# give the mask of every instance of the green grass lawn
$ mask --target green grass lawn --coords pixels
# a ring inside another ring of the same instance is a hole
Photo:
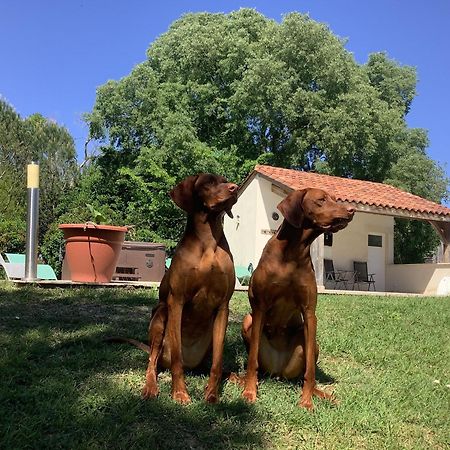
[[[5,282],[0,283],[0,449],[7,449],[112,449],[238,449],[243,448],[314,449],[371,449],[386,448],[442,449],[450,447],[450,299],[353,296],[320,296],[318,308],[318,338],[321,349],[317,378],[323,388],[334,392],[339,402],[337,406],[315,399],[316,408],[312,413],[296,407],[300,389],[297,383],[263,377],[260,382],[259,401],[253,406],[240,400],[240,387],[224,382],[219,405],[206,405],[202,399],[207,375],[189,374],[186,380],[193,402],[187,406],[176,405],[170,398],[170,373],[160,373],[161,396],[156,400],[143,401],[140,397],[148,355],[128,345],[102,343],[102,338],[109,335],[123,335],[145,340],[150,310],[156,299],[156,291],[145,290],[13,288]],[[237,294],[233,297],[225,351],[225,370],[242,372],[245,366],[246,356],[240,337],[240,319],[249,310],[246,294]]]

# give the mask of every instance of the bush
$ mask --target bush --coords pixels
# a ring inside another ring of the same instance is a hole
[[[18,218],[11,219],[0,219],[0,252],[23,253],[25,252],[26,238],[26,222]]]
[[[40,248],[40,252],[45,262],[51,266],[54,270],[58,278],[60,277],[62,269],[62,264],[64,252],[64,245],[63,232],[58,229],[58,223],[55,222],[50,225],[44,237],[43,243]]]

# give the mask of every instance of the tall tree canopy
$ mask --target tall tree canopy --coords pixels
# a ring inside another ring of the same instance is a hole
[[[257,162],[382,182],[388,179],[414,192],[407,164],[419,164],[424,180],[431,180],[431,187],[417,193],[438,201],[446,195],[447,185],[443,172],[428,158],[424,150],[427,138],[424,130],[407,128],[405,119],[415,95],[416,77],[414,68],[399,65],[382,53],[370,54],[367,64],[359,65],[347,49],[344,42],[326,27],[297,12],[286,15],[280,24],[251,9],[243,9],[228,14],[187,14],[177,21],[149,47],[146,60],[134,68],[129,75],[118,81],[110,81],[98,89],[95,107],[87,117],[91,137],[101,142],[101,152],[91,168],[102,190],[111,192],[114,199],[113,206],[122,212],[124,219],[159,237],[175,239],[180,228],[168,226],[179,213],[167,203],[166,193],[177,180],[193,172],[217,171],[239,182]]]
[[[23,120],[9,104],[0,98],[0,251],[23,251],[25,242],[26,204],[27,199],[26,186],[26,165],[32,161],[38,161],[40,165],[41,178],[40,191],[40,237],[41,241],[49,226],[60,214],[59,205],[74,184],[78,171],[75,148],[72,138],[66,129],[46,119],[37,113]]]

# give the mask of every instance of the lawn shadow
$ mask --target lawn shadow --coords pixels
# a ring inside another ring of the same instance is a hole
[[[241,374],[245,373],[247,361],[247,352],[241,336],[241,321],[237,318],[229,322],[227,336],[224,348],[224,374],[231,373]],[[319,365],[316,365],[316,380],[322,384],[333,384],[336,380],[330,375],[324,372]],[[257,375],[261,379],[268,379],[272,377],[269,374],[261,372]],[[299,379],[291,380],[282,380],[297,385],[303,380]]]
[[[119,388],[117,396],[109,396],[109,402],[104,405],[104,409],[89,417],[85,417],[79,428],[95,430],[110,429],[116,415],[121,418],[120,430],[107,437],[101,442],[105,447],[171,449],[211,449],[260,448],[264,447],[264,435],[254,425],[258,418],[255,408],[240,400],[224,401],[216,405],[209,405],[201,401],[195,401],[187,406],[181,406],[172,401],[168,395],[161,394],[159,398],[145,401],[125,391],[121,393]]]
[[[204,404],[197,392],[191,405],[181,406],[172,401],[169,394],[170,383],[163,383],[161,395],[157,400],[143,401],[140,397],[140,386],[144,379],[147,355],[131,346],[121,345],[108,345],[101,340],[111,334],[145,338],[151,309],[157,298],[145,291],[132,291],[128,292],[79,290],[67,293],[38,289],[14,291],[0,291],[0,341],[4,349],[0,359],[0,368],[4,382],[0,392],[0,396],[5,419],[0,427],[0,448],[149,448],[162,449],[263,447],[264,434],[255,429],[254,421],[258,420],[255,408],[238,399],[227,398],[217,405]],[[229,347],[228,361],[232,362],[237,351],[237,339]],[[188,383],[202,384],[203,380],[189,373]]]
[[[287,384],[297,386],[303,386],[303,377],[301,377],[290,379],[286,379],[279,377],[274,377],[266,372],[258,372],[258,380],[265,380],[274,379]],[[334,384],[337,381],[333,377],[329,375],[324,372],[316,364],[316,381],[321,384],[328,385]]]
[[[336,379],[330,375],[324,372],[320,367],[321,366],[316,365],[316,379],[319,383],[324,384],[334,384],[336,381]]]

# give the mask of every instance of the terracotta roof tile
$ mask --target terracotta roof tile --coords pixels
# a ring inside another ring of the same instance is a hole
[[[338,200],[359,203],[365,205],[381,207],[386,207],[420,213],[427,213],[441,215],[450,217],[450,209],[444,206],[422,198],[389,185],[375,182],[352,179],[282,168],[260,165],[256,165],[255,171],[272,179],[292,189],[302,189],[308,187],[321,188],[333,194]]]

